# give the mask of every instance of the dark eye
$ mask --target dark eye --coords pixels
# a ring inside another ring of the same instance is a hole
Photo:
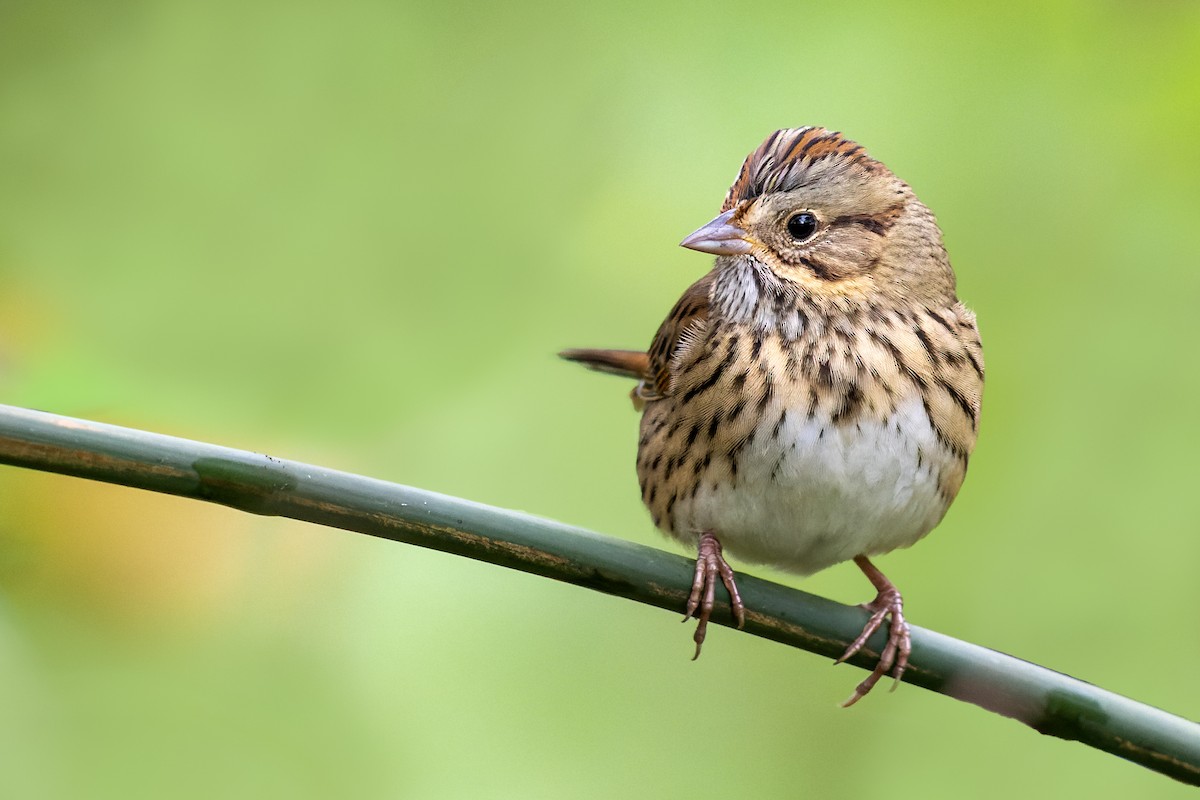
[[[818,226],[818,220],[811,212],[800,212],[791,216],[787,221],[786,226],[789,233],[797,242],[803,242],[809,239],[816,233]]]

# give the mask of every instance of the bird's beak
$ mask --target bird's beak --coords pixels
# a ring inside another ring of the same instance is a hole
[[[717,255],[732,255],[748,253],[752,248],[746,231],[730,222],[737,209],[732,209],[721,214],[685,238],[680,244],[683,247],[706,253]]]

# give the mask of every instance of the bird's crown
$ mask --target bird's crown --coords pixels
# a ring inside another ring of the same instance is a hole
[[[861,146],[845,137],[840,132],[809,126],[777,130],[746,158],[736,179],[727,193],[721,211],[728,211],[740,202],[778,191],[789,191],[819,180],[827,180],[854,169],[870,173],[886,172],[886,167],[871,158]]]

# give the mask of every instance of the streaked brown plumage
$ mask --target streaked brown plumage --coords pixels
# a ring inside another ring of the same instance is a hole
[[[863,697],[889,670],[899,680],[911,647],[899,592],[867,559],[914,543],[938,523],[961,486],[976,438],[984,371],[975,317],[956,297],[955,281],[934,216],[904,183],[855,143],[822,128],[778,130],[746,159],[716,219],[684,240],[684,246],[717,255],[714,269],[686,290],[661,326],[648,351],[571,350],[562,355],[596,369],[638,379],[633,402],[643,411],[637,466],[644,501],[659,528],[698,551],[696,578],[686,613],[697,616],[697,656],[714,605],[717,580],[725,584],[738,622],[744,617],[732,572],[723,559],[722,546],[742,558],[804,574],[853,558],[877,589],[870,622],[842,658],[851,656],[889,616],[890,636],[876,668],[847,703]]]

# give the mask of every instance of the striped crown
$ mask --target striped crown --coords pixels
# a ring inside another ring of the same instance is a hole
[[[839,132],[812,126],[775,131],[754,151],[747,157],[735,181],[727,193],[721,211],[727,211],[739,202],[777,191],[789,191],[805,185],[818,178],[826,179],[834,173],[854,169],[875,173],[887,170],[884,166],[870,157],[860,145],[846,138]],[[824,168],[815,172],[810,168],[820,163]]]

